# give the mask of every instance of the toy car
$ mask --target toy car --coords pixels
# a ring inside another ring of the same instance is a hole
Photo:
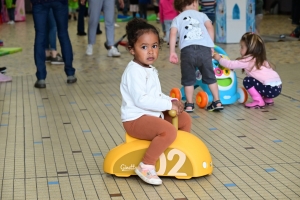
[[[217,61],[213,59],[212,62],[219,90],[220,101],[224,105],[234,104],[237,100],[241,103],[245,103],[248,99],[248,95],[247,91],[243,88],[238,88],[237,79],[235,71],[231,70],[220,65]],[[202,77],[200,71],[196,69],[196,82],[193,88],[201,87],[202,91],[198,92],[196,96],[196,104],[201,108],[205,108],[209,103],[213,101],[213,96],[209,89],[208,85],[202,82]],[[184,87],[180,88],[182,89],[174,88],[170,91],[170,96],[179,100],[186,100],[184,89]],[[227,53],[223,49],[218,46],[214,47],[215,52],[219,53],[223,58],[229,59]]]
[[[213,168],[211,155],[206,146],[198,137],[190,133],[178,130],[176,139],[160,157],[156,164],[156,171],[159,176],[174,176],[179,179],[189,179],[193,177],[198,177],[212,174]],[[128,177],[132,175],[136,175],[134,171],[135,169],[141,161],[146,151],[150,144],[151,141],[141,140],[131,137],[126,132],[126,141],[109,151],[104,160],[104,172],[121,177]],[[178,129],[178,120],[176,116],[176,111],[171,111],[170,115],[175,117],[173,119],[173,123]]]

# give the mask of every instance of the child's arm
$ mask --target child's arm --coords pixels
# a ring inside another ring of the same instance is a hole
[[[214,42],[214,28],[211,21],[209,20],[207,20],[204,24],[208,32],[208,33],[210,36],[213,42]]]
[[[213,56],[214,59],[219,61],[220,65],[221,65],[230,69],[243,69],[248,67],[249,65],[249,61],[244,59],[242,60],[228,60],[224,58],[222,58],[219,54],[215,53]]]
[[[205,25],[206,29],[207,29],[208,33],[210,36],[212,41],[214,42],[214,28],[211,21],[209,20],[207,20],[204,25]],[[214,53],[214,49],[212,46],[211,50],[212,56]]]
[[[170,54],[169,61],[174,64],[178,63],[178,57],[175,51],[176,40],[177,34],[177,28],[173,27],[170,30],[170,42],[169,40]]]

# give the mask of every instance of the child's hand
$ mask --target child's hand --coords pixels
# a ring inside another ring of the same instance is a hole
[[[177,113],[177,115],[181,114],[183,112],[184,108],[184,107],[181,101],[172,101],[172,110],[175,110]]]
[[[221,57],[218,53],[214,53],[213,56],[214,59],[218,61],[222,58]]]
[[[179,101],[172,101],[172,110],[175,110],[176,111],[176,115],[180,114],[179,113],[178,103],[177,102]]]
[[[176,53],[174,52],[175,53],[171,53],[169,59],[170,62],[174,64],[177,64],[178,62],[178,57]]]

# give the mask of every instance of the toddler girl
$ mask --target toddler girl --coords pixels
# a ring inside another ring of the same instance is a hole
[[[144,19],[135,18],[126,25],[126,32],[128,40],[128,50],[133,56],[133,60],[129,62],[122,76],[120,87],[122,96],[121,115],[123,125],[126,131],[131,136],[143,140],[149,140],[151,143],[144,156],[141,162],[135,170],[135,172],[141,179],[150,184],[157,185],[163,184],[161,180],[157,175],[155,169],[155,165],[161,154],[172,144],[176,137],[177,131],[171,123],[172,118],[169,115],[167,111],[172,109],[177,111],[179,123],[178,128],[183,131],[190,132],[191,126],[191,120],[189,115],[183,111],[183,103],[162,93],[157,70],[151,65],[157,60],[160,46],[159,31],[152,25],[147,23]]]
[[[213,57],[214,59],[218,60],[221,65],[230,69],[243,69],[247,75],[244,79],[243,84],[252,98],[253,102],[244,104],[247,108],[263,108],[265,104],[270,105],[274,104],[273,98],[277,97],[281,92],[282,87],[282,83],[280,78],[278,74],[272,68],[266,57],[266,52],[264,43],[261,37],[255,33],[247,32],[242,37],[240,41],[240,51],[241,57],[234,61],[231,61],[223,58],[218,54],[214,54]]]

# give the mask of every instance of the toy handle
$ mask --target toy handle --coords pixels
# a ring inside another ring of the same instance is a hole
[[[177,112],[175,110],[171,110],[168,112],[169,114],[172,118],[172,123],[178,131],[178,119]]]

